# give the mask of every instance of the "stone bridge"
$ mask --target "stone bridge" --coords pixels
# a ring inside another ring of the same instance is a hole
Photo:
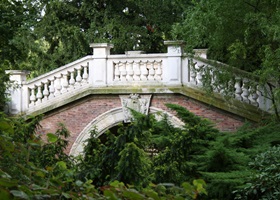
[[[272,103],[266,96],[265,88],[258,86],[257,78],[245,72],[217,62],[206,59],[206,50],[194,50],[196,55],[190,56],[184,52],[180,42],[166,41],[167,53],[147,54],[140,51],[130,51],[120,55],[111,55],[110,50],[114,46],[106,43],[92,44],[93,54],[82,58],[31,80],[27,80],[28,71],[8,71],[11,80],[17,84],[16,89],[10,89],[11,101],[8,106],[9,113],[13,115],[34,115],[45,114],[41,122],[42,128],[39,133],[43,134],[56,131],[59,122],[64,123],[70,132],[68,152],[73,156],[82,153],[84,142],[89,136],[91,130],[96,127],[100,135],[107,130],[122,122],[129,122],[131,118],[127,106],[143,113],[167,113],[174,125],[182,125],[181,121],[164,105],[168,103],[179,104],[199,116],[210,119],[220,131],[234,131],[243,124],[244,120],[258,121],[269,112]],[[227,70],[234,74],[234,78],[230,80],[233,87],[232,93],[226,98],[222,89],[215,81],[215,77],[223,70]],[[210,95],[202,89],[203,79],[207,74],[212,76],[210,80],[215,92]]]

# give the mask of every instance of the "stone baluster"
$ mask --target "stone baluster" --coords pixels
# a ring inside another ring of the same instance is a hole
[[[149,62],[148,69],[149,70],[148,73],[149,71],[148,76],[148,80],[152,80],[151,81],[155,80],[155,72],[154,65],[155,61],[151,61],[153,62]]]
[[[68,78],[68,72],[67,72],[63,74],[62,81],[62,88],[61,93],[66,93],[68,90],[69,85]]]
[[[162,80],[162,61],[155,61],[154,64],[154,68],[156,69],[155,74],[155,80],[160,81]]]
[[[215,83],[215,80],[216,78],[214,74],[215,74],[214,68],[212,67],[207,68],[209,69],[209,75],[211,78],[210,82],[211,80],[211,84]]]
[[[242,93],[243,92],[241,86],[241,78],[237,77],[235,79],[235,98],[238,100],[242,101],[243,100]]]
[[[41,83],[37,85],[37,89],[36,98],[37,99],[36,104],[42,103],[43,94],[42,93],[42,84]]]
[[[251,96],[250,94],[251,102],[251,104],[257,107],[259,107],[258,99],[259,97],[257,90],[257,86],[251,86],[250,88],[250,92]]]
[[[76,88],[74,87],[75,83],[74,75],[75,71],[76,70],[71,70],[70,73],[69,87],[72,89]]]
[[[140,67],[141,73],[140,77],[141,81],[146,81],[147,80],[148,72],[147,67],[147,63],[148,61],[144,62],[141,62],[141,66]]]
[[[82,78],[83,78],[82,82],[85,83],[89,82],[88,81],[88,73],[89,63],[88,61],[86,66],[82,66],[83,68],[83,74]]]
[[[120,81],[120,76],[119,63],[114,63],[114,81]]]
[[[197,85],[197,74],[195,66],[196,66],[196,63],[191,62],[190,67],[190,82],[195,85]]]
[[[243,92],[242,93],[243,101],[247,103],[249,103],[250,102],[248,98],[249,96],[249,86],[248,85],[249,81],[248,80],[244,78],[243,81],[242,90]]]
[[[81,71],[82,67],[79,67],[75,70],[77,70],[77,73],[75,85],[77,86],[81,86],[82,76],[81,75]]]
[[[30,101],[30,105],[33,106],[35,105],[36,98],[35,91],[35,86],[33,86],[30,88],[31,94],[29,99]]]
[[[121,64],[120,62],[120,72],[121,78],[120,76],[121,81],[126,81],[127,80],[126,77],[127,73],[126,68],[126,62],[122,62]]]
[[[232,78],[228,81],[227,88],[228,86],[229,90],[226,95],[231,96],[229,97],[235,98],[235,80],[236,79]]]
[[[134,61],[130,62],[127,62],[127,76],[126,77],[127,81],[133,81],[133,77],[134,73],[133,68],[133,63]]]
[[[208,82],[209,79],[209,83],[206,84],[210,84],[207,86],[210,87],[212,91],[216,91],[216,73],[217,73],[215,69],[211,66],[207,66],[207,70],[205,72],[205,74],[204,74]],[[234,81],[233,79],[231,84],[234,85],[235,82]],[[232,96],[234,96],[233,93]]]
[[[52,78],[51,80],[50,78],[49,92],[50,92],[49,97],[49,99],[54,98],[55,88],[54,82],[54,78]]]
[[[197,85],[200,85],[201,87],[202,83],[203,75],[203,70],[202,72],[204,65],[200,65],[202,66],[198,66],[197,77]]]
[[[43,96],[44,96],[42,100],[45,101],[49,100],[48,99],[49,94],[48,85],[49,82],[48,81],[44,81],[43,83],[44,85]]]
[[[135,64],[133,66],[134,75],[133,76],[134,81],[140,81],[140,77],[141,73],[140,68],[140,62],[142,61],[137,61],[139,62],[135,62]]]
[[[56,76],[55,77],[55,89],[54,96],[57,96],[61,94],[62,85],[61,84],[61,74]]]

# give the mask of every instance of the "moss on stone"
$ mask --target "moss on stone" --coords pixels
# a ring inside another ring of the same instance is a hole
[[[222,95],[216,94],[209,94],[204,91],[200,89],[196,89],[188,87],[183,87],[179,88],[174,88],[169,90],[171,90],[175,93],[179,93],[183,95],[188,96],[192,98],[210,105],[237,115],[253,121],[258,122],[262,120],[264,118],[270,116],[270,114],[257,108],[254,106],[238,100],[232,98],[230,99],[225,99]]]
[[[181,86],[181,87],[155,86],[134,86],[130,87],[124,86],[110,86],[112,87],[92,88],[83,90],[75,94],[53,104],[34,111],[26,113],[28,115],[36,115],[43,114],[50,111],[54,110],[60,107],[76,101],[90,95],[107,94],[116,94],[114,95],[123,94],[129,94],[133,93],[146,94],[150,93],[155,94],[164,94],[177,93],[194,99],[210,105],[215,107],[221,109],[245,118],[257,122],[261,120],[269,114],[259,109],[252,105],[239,101],[235,99],[226,99],[222,96],[218,94],[209,94],[201,89]]]

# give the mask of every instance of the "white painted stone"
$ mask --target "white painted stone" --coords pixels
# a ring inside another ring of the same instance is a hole
[[[7,92],[9,93],[11,101],[9,102],[8,103],[8,112],[11,114],[18,114],[25,111],[27,109],[26,104],[26,98],[28,98],[29,97],[24,87],[23,89],[23,84],[26,82],[27,76],[29,73],[29,71],[21,70],[6,70],[6,73],[9,74],[11,82],[12,82],[12,86],[13,87],[9,88]]]
[[[166,41],[167,49],[167,53],[150,54],[146,54],[140,51],[129,51],[125,54],[117,55],[110,55],[110,50],[114,46],[106,43],[90,44],[93,49],[93,55],[84,57],[34,79],[26,81],[26,72],[18,71],[14,71],[11,75],[11,80],[17,83],[19,87],[9,89],[11,96],[11,101],[8,106],[10,113],[14,114],[25,113],[31,113],[47,107],[51,105],[60,105],[59,101],[70,98],[74,94],[78,94],[91,88],[102,88],[119,86],[132,88],[141,88],[144,93],[147,87],[161,87],[161,93],[165,86],[186,87],[193,87],[198,88],[202,86],[202,80],[203,74],[200,69],[212,68],[212,71],[219,71],[213,66],[209,66],[206,62],[196,58],[188,57],[183,51],[183,42],[170,41]],[[238,100],[246,102],[259,108],[266,111],[270,110],[272,103],[267,97],[267,89],[256,86],[259,90],[255,91],[250,87],[246,88],[243,84],[242,91],[242,97]],[[196,55],[206,59],[206,50],[195,50]],[[241,96],[236,83],[236,96]],[[245,78],[239,82],[246,82]],[[216,77],[213,74],[213,82]],[[222,92],[218,90],[215,92]]]

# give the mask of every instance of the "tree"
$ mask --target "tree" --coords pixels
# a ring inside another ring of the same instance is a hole
[[[252,200],[263,199],[268,199],[275,200],[280,198],[280,193],[279,189],[280,181],[279,176],[280,178],[280,170],[279,159],[280,146],[275,146],[270,148],[266,151],[262,153],[257,155],[253,161],[249,163],[250,168],[252,168],[253,172],[244,188],[240,189],[236,191],[237,195],[235,199],[242,199],[246,200],[248,199]]]
[[[0,195],[1,199],[88,199],[109,199],[113,198],[130,199],[180,199],[194,199],[203,194],[207,194],[204,181],[199,179],[191,183],[183,182],[182,187],[166,185],[156,185],[152,184],[138,191],[130,186],[125,187],[123,183],[116,181],[112,182],[108,185],[103,185],[97,190],[92,184],[91,180],[82,181],[78,178],[79,170],[74,160],[71,156],[67,156],[64,152],[67,144],[66,140],[68,132],[62,124],[55,134],[51,133],[47,134],[47,142],[41,140],[40,136],[35,132],[39,125],[40,118],[30,118],[27,120],[20,118],[9,118],[4,114],[0,112]],[[141,152],[133,143],[128,143],[121,153],[130,155],[120,155],[121,159],[119,167],[124,171],[123,164],[126,165],[125,159],[129,157],[134,160],[137,160],[139,154],[141,158],[147,157],[146,153]],[[128,173],[123,173],[125,176],[130,175],[138,177],[139,168],[132,170],[130,167]],[[138,163],[129,162],[131,167],[136,166],[141,168],[143,165],[138,166]],[[136,153],[131,156],[130,153]],[[136,182],[143,180],[136,180]]]
[[[220,61],[249,72],[252,72],[259,77],[258,81],[260,87],[267,88],[266,95],[273,101],[275,114],[280,120],[278,111],[280,102],[279,90],[280,80],[279,59],[280,45],[279,13],[279,9],[280,5],[279,1],[269,0],[270,1],[240,0],[232,0],[226,1],[212,0],[208,1],[205,0],[201,1],[193,1],[193,6],[190,6],[185,12],[184,21],[174,26],[173,32],[175,38],[184,39],[187,44],[188,50],[195,48],[208,48],[209,52],[209,58]],[[226,84],[223,80],[226,89],[228,82],[226,78]]]
[[[65,154],[65,147],[66,142],[64,136],[67,136],[67,131],[63,125],[55,134],[48,133],[47,137],[48,141],[43,142],[40,137],[36,132],[40,118],[30,118],[27,120],[20,118],[9,118],[4,114],[0,112],[0,195],[1,199],[56,199],[69,198],[73,199],[88,198],[93,198],[104,199],[91,184],[91,181],[82,182],[76,178],[76,173],[77,169],[74,164],[73,159]]]
[[[89,47],[89,43],[96,42],[104,42],[113,43],[115,46],[112,53],[123,53],[128,50],[142,50],[148,52],[161,52],[166,51],[162,41],[171,39],[171,32],[172,24],[181,20],[181,14],[185,6],[189,6],[189,1],[182,2],[175,0],[170,1],[156,0],[147,1],[129,0],[121,1],[105,0],[97,0],[93,1],[83,0],[55,0],[51,1],[39,0],[25,0],[21,1],[9,0],[1,4],[1,25],[0,29],[1,35],[1,63],[5,60],[9,63],[9,69],[23,69],[32,71],[31,76],[36,76],[68,63],[93,52]]]
[[[246,183],[255,180],[250,178],[253,174],[257,173],[250,163],[254,163],[256,159],[256,155],[261,154],[278,145],[280,140],[279,129],[279,123],[275,122],[270,122],[268,123],[264,123],[257,126],[253,124],[248,123],[233,134],[226,133],[218,135],[215,141],[211,142],[209,147],[205,154],[201,156],[195,161],[199,164],[198,168],[201,173],[200,177],[204,179],[207,183],[208,198],[229,199],[238,198],[239,194],[236,190],[245,195],[245,191],[250,191],[253,195],[253,191],[248,188]],[[277,166],[277,156],[276,159],[265,159],[270,163],[266,166]],[[263,188],[268,188],[269,184],[262,183]],[[263,165],[265,169],[266,165],[264,161]],[[246,199],[243,195],[240,199]],[[247,188],[246,190],[242,190],[241,188]]]
[[[0,25],[0,64],[6,63],[5,64],[8,69],[26,69],[26,63],[30,55],[30,51],[35,39],[33,34],[32,36],[32,28],[34,28],[34,23],[37,22],[38,17],[38,8],[37,1],[32,1],[24,0],[20,1],[12,0],[1,1],[0,8],[1,8]]]
[[[173,183],[178,185],[185,181],[191,181],[199,176],[197,169],[198,165],[193,162],[197,156],[204,154],[210,142],[214,140],[218,132],[209,121],[199,118],[180,106],[172,105],[166,105],[170,108],[176,111],[179,117],[187,124],[182,128],[176,128],[168,121],[165,115],[161,121],[157,121],[153,115],[145,115],[134,112],[134,121],[127,125],[121,125],[116,136],[109,132],[106,133],[107,139],[103,144],[99,138],[95,138],[93,133],[92,137],[88,139],[85,149],[85,155],[80,164],[81,170],[80,178],[92,179],[95,185],[103,185],[116,180],[121,181],[128,185],[132,184],[136,187],[140,188],[146,186],[149,182],[162,183]]]
[[[7,92],[7,88],[9,88],[10,83],[9,79],[9,75],[7,74],[6,73],[4,69],[5,69],[4,63],[3,65],[0,65],[0,80],[1,78],[0,87],[0,112],[4,112],[7,104],[8,100],[9,97]]]

